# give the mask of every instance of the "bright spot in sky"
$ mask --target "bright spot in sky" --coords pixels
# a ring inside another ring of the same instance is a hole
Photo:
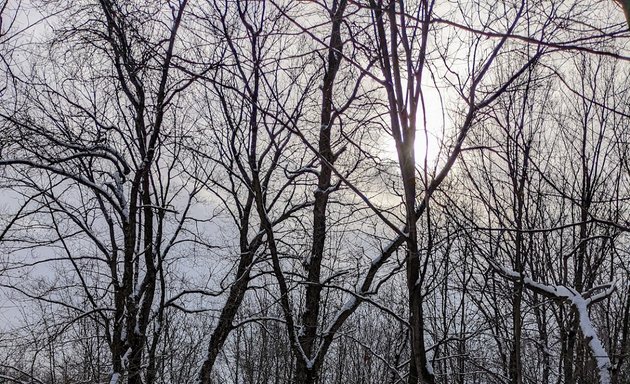
[[[423,165],[426,159],[428,166],[434,165],[440,154],[440,150],[444,129],[444,121],[443,110],[438,93],[435,89],[429,88],[425,93],[426,119],[426,128],[425,130],[422,107],[418,110],[415,143],[414,142],[416,164]],[[385,156],[393,160],[398,160],[394,138],[391,136],[386,137],[386,145]]]

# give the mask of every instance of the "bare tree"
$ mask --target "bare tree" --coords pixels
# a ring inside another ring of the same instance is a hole
[[[68,24],[55,29],[49,58],[53,67],[36,67],[23,79],[16,107],[2,112],[4,134],[11,139],[5,146],[1,163],[10,187],[22,192],[22,206],[3,231],[17,236],[5,240],[17,243],[16,251],[52,247],[55,253],[33,263],[66,264],[75,272],[68,285],[68,301],[56,293],[59,287],[31,290],[11,280],[3,285],[34,299],[58,305],[70,311],[75,321],[89,317],[101,334],[96,343],[106,342],[110,349],[111,381],[116,382],[125,375],[129,383],[154,382],[156,377],[156,356],[167,295],[165,262],[174,245],[196,239],[182,234],[200,186],[177,178],[186,162],[180,155],[189,127],[177,117],[186,110],[182,93],[192,84],[197,76],[177,71],[182,43],[178,39],[187,1],[169,4],[166,8],[156,3],[143,6],[131,3],[103,1],[76,5],[67,10]],[[94,62],[89,67],[82,61],[89,58]],[[33,225],[41,229],[36,236],[32,231]],[[83,299],[80,305],[71,292]],[[200,72],[211,69],[200,65]],[[15,261],[14,269],[23,263]],[[100,380],[98,371],[94,380]]]

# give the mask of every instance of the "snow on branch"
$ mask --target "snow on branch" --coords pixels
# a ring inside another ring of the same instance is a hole
[[[114,372],[111,377],[109,384],[118,384],[118,383],[120,379],[120,374],[116,372]]]
[[[588,307],[592,304],[603,299],[611,294],[616,289],[616,281],[601,285],[583,293],[577,292],[574,288],[558,285],[548,285],[543,283],[537,282],[526,276],[490,261],[489,262],[493,269],[506,278],[513,281],[521,281],[525,286],[534,291],[547,297],[557,299],[568,300],[571,304],[578,314],[581,331],[591,350],[597,366],[600,384],[611,384],[611,377],[610,373],[612,366],[609,356],[599,338],[588,313]]]

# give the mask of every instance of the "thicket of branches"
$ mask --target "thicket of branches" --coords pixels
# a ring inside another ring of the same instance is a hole
[[[307,1],[243,0],[163,1],[107,0],[2,2],[0,30],[0,383],[402,383],[623,384],[630,378],[630,147],[630,74],[627,25],[621,8],[613,1],[541,1],[321,0]]]

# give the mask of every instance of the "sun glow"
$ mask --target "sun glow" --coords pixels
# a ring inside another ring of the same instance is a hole
[[[445,120],[443,112],[443,107],[438,93],[433,87],[425,93],[425,109],[419,108],[417,115],[416,135],[414,145],[415,159],[416,165],[423,166],[426,162],[428,166],[434,165],[438,159],[441,151]],[[386,138],[385,156],[390,159],[398,161],[398,157],[394,138],[389,134]]]

